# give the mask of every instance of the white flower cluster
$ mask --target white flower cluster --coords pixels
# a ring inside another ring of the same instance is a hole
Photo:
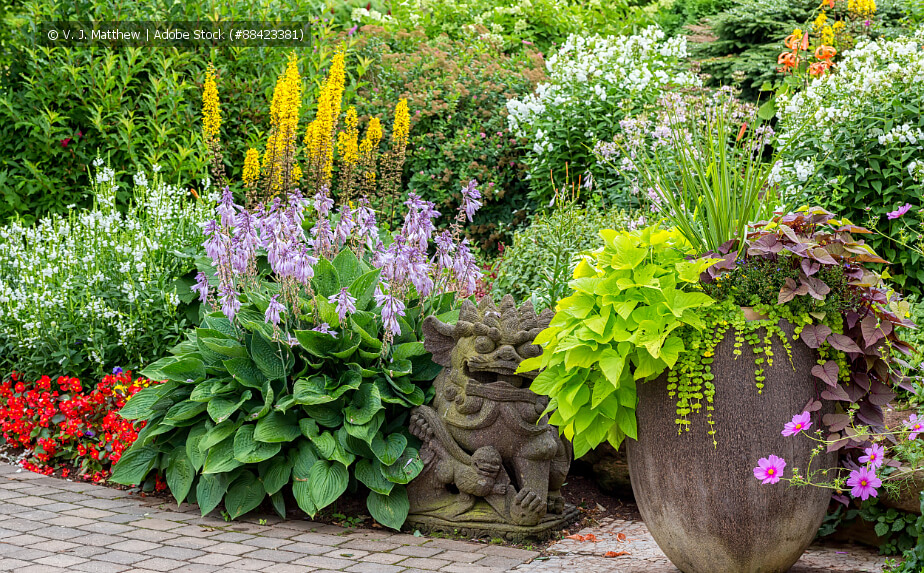
[[[107,337],[129,354],[137,334],[145,332],[151,319],[160,322],[175,311],[179,300],[172,282],[183,267],[173,252],[198,244],[201,239],[201,225],[209,218],[213,204],[187,200],[187,190],[164,183],[155,170],[152,178],[143,173],[136,174],[133,201],[125,214],[114,208],[116,185],[112,170],[98,159],[94,190],[96,205],[92,210],[75,211],[42,219],[32,226],[24,226],[16,222],[0,228],[0,344],[9,354],[23,356],[34,354],[67,356],[69,349],[90,355],[94,350],[93,340],[100,342]]]
[[[549,81],[538,86],[536,92],[522,99],[513,99],[507,102],[509,127],[517,136],[534,138],[534,150],[551,149],[553,142],[533,128],[552,109],[565,109],[576,114],[583,113],[596,103],[610,103],[615,109],[624,99],[633,98],[645,91],[658,91],[663,84],[698,85],[699,79],[691,73],[678,71],[676,63],[687,56],[686,40],[683,36],[666,39],[663,31],[653,25],[637,35],[626,37],[608,37],[571,35],[558,51],[548,59]]]
[[[378,23],[387,22],[392,20],[391,16],[383,14],[375,9],[359,8],[355,8],[351,14],[351,18],[354,22],[365,23],[375,22]]]
[[[781,150],[780,159],[771,178],[771,182],[780,183],[784,200],[802,201],[806,192],[805,184],[820,186],[828,184],[835,174],[825,172],[824,164],[830,160],[846,160],[855,169],[866,161],[863,151],[857,151],[854,141],[857,134],[878,143],[877,155],[887,154],[892,147],[901,146],[912,163],[924,161],[924,132],[919,121],[917,126],[904,122],[898,126],[883,125],[883,110],[898,102],[920,105],[924,91],[924,27],[913,35],[888,41],[864,41],[845,53],[834,72],[813,80],[805,90],[789,95],[781,95],[777,101],[779,123],[777,149]],[[909,174],[915,171],[906,163]],[[819,172],[813,174],[817,163]]]

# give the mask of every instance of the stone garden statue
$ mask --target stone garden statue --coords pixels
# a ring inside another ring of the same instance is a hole
[[[548,309],[538,316],[529,301],[519,308],[508,294],[497,307],[488,296],[477,305],[465,300],[456,325],[446,324],[432,316],[423,321],[424,343],[436,363],[446,367],[434,383],[436,391],[432,406],[420,406],[411,413],[410,431],[422,441],[420,453],[425,469],[407,488],[411,505],[408,523],[423,530],[507,538],[511,540],[545,537],[577,518],[575,507],[566,505],[560,491],[570,466],[572,450],[543,414],[548,401],[528,389],[538,372],[515,374],[521,360],[539,355],[542,350],[531,342],[549,323],[553,313]]]

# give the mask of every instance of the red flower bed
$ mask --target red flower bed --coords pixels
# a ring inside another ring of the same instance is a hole
[[[24,380],[15,372],[0,384],[0,434],[9,446],[24,448],[31,455],[21,464],[25,468],[48,476],[60,467],[62,477],[69,477],[74,468],[78,477],[98,482],[106,480],[110,473],[110,467],[134,441],[143,426],[121,418],[117,413],[130,397],[153,382],[143,378],[132,379],[131,373],[116,368],[113,375],[106,376],[87,394],[79,379],[62,376],[54,380],[45,376],[34,382]]]

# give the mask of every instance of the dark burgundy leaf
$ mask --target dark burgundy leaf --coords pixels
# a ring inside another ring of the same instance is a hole
[[[808,325],[804,326],[800,334],[800,338],[809,348],[816,349],[820,348],[832,331],[828,326],[821,324],[817,325]]]
[[[867,394],[867,390],[864,389],[858,385],[854,384],[845,384],[844,388],[850,398],[851,403],[855,403],[862,399]]]
[[[848,445],[850,439],[844,438],[846,439],[842,439],[829,443],[827,448],[827,452],[833,452],[843,448]],[[830,441],[832,438],[837,436],[829,436],[828,440]]]
[[[829,360],[823,365],[816,365],[811,369],[811,373],[832,387],[837,385],[839,366],[833,360]]]
[[[849,329],[852,329],[860,318],[859,314],[854,311],[846,311],[844,314]]]
[[[821,397],[829,400],[850,401],[850,398],[846,391],[839,385],[834,386],[834,387],[826,389],[821,393]]]
[[[850,422],[850,416],[846,414],[832,414],[834,413],[824,415],[822,421],[827,425],[829,430],[833,432],[839,432],[848,426]]]
[[[912,354],[913,350],[911,346],[904,342],[893,342],[892,347],[898,350],[904,354],[908,355]]]
[[[870,381],[869,377],[866,373],[858,372],[854,372],[852,375],[852,379],[854,383],[858,385],[867,391],[870,389]]]
[[[803,258],[801,262],[801,267],[806,276],[811,276],[817,272],[820,268],[820,264],[817,262],[807,258]]]
[[[732,239],[720,245],[719,249],[720,253],[725,254],[729,254],[731,247],[735,245],[737,241],[736,239]]]
[[[846,495],[840,494],[832,494],[832,500],[840,503],[849,508],[850,503],[849,499]]]
[[[886,334],[879,327],[879,319],[873,314],[869,314],[860,322],[862,334],[867,346],[871,346],[880,339],[884,338]]]
[[[881,408],[867,400],[865,400],[860,403],[860,407],[857,411],[857,417],[865,424],[875,427],[881,427],[884,423],[884,416]]]
[[[804,284],[798,285],[798,288],[793,278],[786,278],[784,286],[781,289],[778,298],[778,304],[784,304],[792,300],[795,296],[799,295],[799,296],[807,294],[809,288]]]
[[[808,412],[813,412],[817,411],[821,409],[823,405],[821,401],[814,399],[810,399],[809,401],[803,409],[803,411]]]
[[[837,261],[828,253],[828,251],[820,247],[812,248],[809,254],[812,258],[823,264],[830,265],[837,265]]]
[[[806,286],[810,295],[814,298],[819,300],[823,300],[826,294],[830,293],[830,287],[817,277],[801,277],[802,284]]]
[[[850,338],[844,335],[833,333],[827,337],[827,342],[835,349],[850,353],[862,353],[862,351],[858,345]]]
[[[886,406],[891,400],[895,398],[896,394],[887,386],[878,381],[874,380],[871,385],[869,397],[870,402],[878,406]]]

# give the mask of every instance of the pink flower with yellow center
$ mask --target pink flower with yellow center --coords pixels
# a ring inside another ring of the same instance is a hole
[[[876,489],[882,485],[881,480],[876,476],[875,472],[865,468],[851,471],[846,484],[851,487],[851,495],[865,500],[871,497],[878,497],[878,493]]]
[[[784,428],[781,434],[788,437],[798,434],[800,432],[808,430],[811,427],[812,423],[810,419],[810,414],[807,412],[803,412],[794,416],[793,417],[791,422],[785,424]]]
[[[779,482],[786,466],[785,460],[775,455],[770,455],[769,457],[760,459],[757,466],[753,470],[755,478],[762,481],[763,484],[774,484]]]
[[[913,440],[916,439],[919,433],[924,433],[924,420],[919,420],[916,414],[912,414],[907,421],[904,422],[906,427],[912,431],[909,436],[909,440]]]

